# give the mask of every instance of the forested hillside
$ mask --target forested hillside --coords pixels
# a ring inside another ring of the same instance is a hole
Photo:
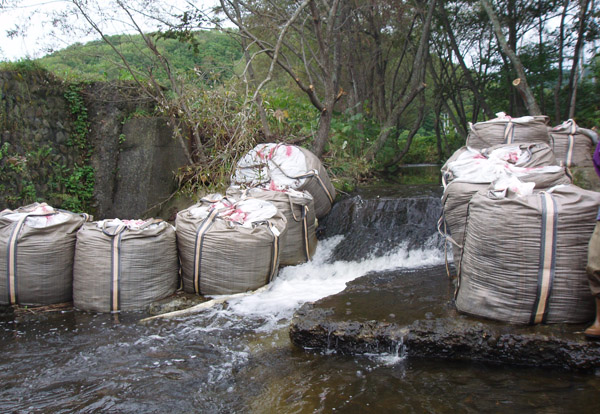
[[[548,0],[536,2],[517,0],[398,1],[394,0],[260,1],[218,0],[215,8],[203,9],[203,2],[187,1],[183,10],[157,0],[72,0],[58,19],[69,31],[90,30],[105,40],[70,47],[41,59],[39,63],[65,79],[131,80],[155,102],[158,113],[184,125],[175,139],[190,143],[189,166],[180,176],[181,185],[191,191],[223,182],[234,160],[259,141],[286,141],[309,147],[329,165],[338,182],[351,184],[378,174],[395,174],[400,164],[443,161],[467,139],[469,124],[494,118],[498,111],[512,116],[547,115],[550,127],[572,118],[584,128],[600,127],[600,56],[596,47],[600,39],[600,13],[595,0]],[[128,24],[138,35],[107,36],[104,30],[117,20]],[[149,35],[140,28],[151,19],[160,29]]]
[[[132,80],[132,74],[112,46],[119,52],[135,72],[146,78],[150,69],[160,82],[166,82],[167,78],[162,68],[156,65],[148,51],[141,35],[136,35],[121,35],[107,36],[107,41],[102,40],[94,41],[85,44],[77,43],[39,59],[38,63],[58,75],[67,78],[78,78],[88,80]],[[241,45],[232,37],[219,31],[195,31],[193,44],[169,38],[161,39],[158,49],[170,63],[170,66],[180,74],[194,74],[201,73],[206,81],[223,81],[231,77],[236,64],[242,56]],[[160,34],[147,34],[156,38]]]

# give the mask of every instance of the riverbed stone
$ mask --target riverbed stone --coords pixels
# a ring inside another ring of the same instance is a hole
[[[453,302],[454,282],[448,278],[444,265],[415,270],[401,270],[368,274],[350,283],[344,291],[316,302],[303,305],[294,315],[290,328],[290,338],[294,344],[307,350],[334,351],[343,354],[400,353],[409,358],[424,358],[558,368],[572,370],[600,370],[600,341],[588,341],[582,333],[586,325],[569,325],[563,324],[527,326],[512,325],[463,315],[457,312]]]

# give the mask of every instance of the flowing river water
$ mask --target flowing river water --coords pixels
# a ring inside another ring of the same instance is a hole
[[[396,352],[376,355],[350,356],[305,351],[291,345],[288,334],[289,322],[295,310],[304,302],[316,300],[343,290],[347,282],[371,272],[439,266],[444,263],[444,251],[431,222],[439,213],[439,194],[433,191],[424,197],[367,192],[342,204],[326,222],[323,236],[313,262],[283,269],[267,291],[193,314],[172,319],[157,319],[145,324],[138,323],[147,314],[127,313],[116,316],[86,313],[71,309],[41,314],[9,314],[0,316],[0,413],[333,413],[397,412],[416,413],[485,412],[600,413],[600,374],[529,368],[505,367],[472,363],[405,359],[400,343]]]

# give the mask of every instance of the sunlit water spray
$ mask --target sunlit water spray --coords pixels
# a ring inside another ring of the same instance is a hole
[[[283,268],[267,290],[252,295],[230,300],[227,307],[204,312],[192,318],[204,317],[215,318],[217,312],[219,321],[229,328],[233,319],[242,319],[245,325],[256,332],[269,332],[286,326],[296,310],[304,303],[316,301],[344,290],[347,283],[372,272],[380,272],[398,269],[411,269],[426,266],[442,264],[444,260],[443,254],[433,240],[422,248],[409,250],[403,243],[382,256],[374,256],[358,261],[332,261],[332,255],[337,245],[343,240],[344,236],[336,236],[321,241],[312,260],[308,263]],[[203,328],[208,330],[218,329],[219,324],[211,323]]]
[[[271,353],[276,348],[289,346],[287,331],[291,319],[295,311],[306,302],[312,302],[337,293],[345,289],[347,283],[372,272],[381,272],[399,269],[409,269],[442,264],[445,259],[435,235],[420,249],[407,249],[406,244],[400,244],[385,254],[355,261],[333,260],[335,249],[345,236],[335,236],[321,241],[312,260],[305,264],[283,268],[268,289],[252,295],[234,299],[210,309],[178,319],[176,331],[178,337],[210,339],[210,346],[224,357],[221,363],[210,365],[208,380],[202,387],[203,392],[211,393],[230,392],[231,382],[235,371],[248,364],[254,355],[264,352]],[[370,359],[378,366],[388,366],[396,364],[403,359],[402,344],[399,344],[397,353],[372,355]]]

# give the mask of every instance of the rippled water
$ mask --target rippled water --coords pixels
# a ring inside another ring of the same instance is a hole
[[[418,212],[430,220],[436,217],[439,205],[424,206],[422,198],[412,198],[404,204],[387,200],[379,190],[371,201],[358,199],[355,206],[339,203],[337,219],[333,214],[328,225],[334,236],[320,242],[315,258],[311,263],[283,269],[267,291],[177,319],[157,319],[144,324],[138,322],[149,315],[131,312],[117,316],[93,314],[72,310],[40,314],[26,313],[0,316],[0,413],[17,413],[382,413],[393,412],[412,413],[497,412],[600,413],[600,375],[440,361],[403,359],[401,343],[394,355],[349,356],[305,352],[291,345],[288,335],[289,319],[301,304],[341,291],[347,282],[368,273],[443,264],[444,256],[436,236],[423,237],[423,230],[413,231],[421,219],[413,216]],[[345,236],[336,235],[336,229],[346,226],[343,217],[351,217]],[[379,256],[371,255],[364,245],[378,245]],[[364,237],[366,233],[378,235],[384,243]],[[335,253],[342,245],[346,251],[341,257]],[[413,238],[411,243],[399,242],[407,237]],[[354,259],[347,249],[357,252]]]
[[[289,319],[300,303],[343,290],[345,282],[371,271],[381,271],[400,266],[411,267],[441,263],[443,254],[435,248],[406,251],[401,247],[385,256],[357,262],[330,261],[330,253],[340,241],[339,236],[322,243],[314,263],[284,269],[269,291],[196,314],[172,320],[157,319],[146,324],[137,323],[145,314],[99,315],[70,310],[40,315],[5,316],[0,324],[0,411],[19,413],[153,413],[232,412],[249,413],[468,412],[597,412],[600,407],[600,378],[592,374],[579,374],[531,369],[501,368],[474,364],[405,360],[400,354],[351,357],[308,353],[291,346],[287,330]]]

